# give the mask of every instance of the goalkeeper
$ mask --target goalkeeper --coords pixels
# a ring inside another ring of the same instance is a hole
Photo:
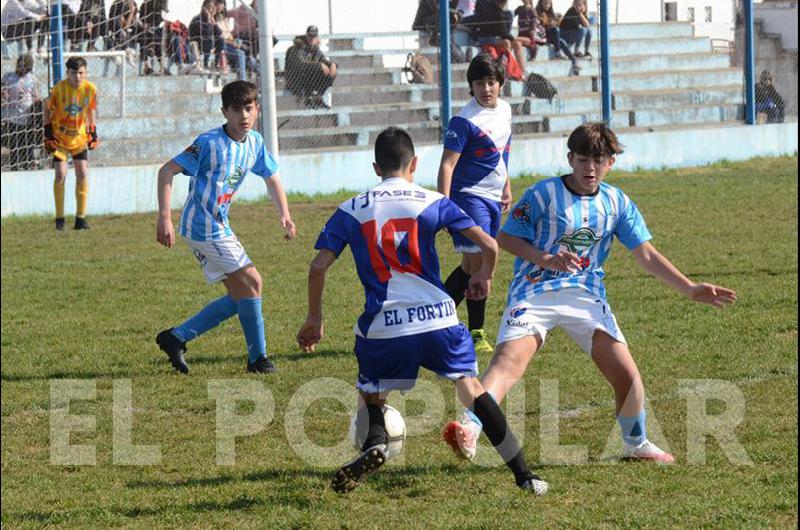
[[[95,85],[87,80],[87,61],[80,57],[72,57],[66,62],[67,78],[57,83],[53,88],[48,102],[44,110],[44,146],[46,151],[52,153],[55,172],[54,189],[56,216],[55,222],[56,230],[63,231],[65,227],[64,203],[68,156],[72,156],[76,175],[76,213],[74,229],[80,230],[89,228],[86,217],[88,190],[88,151],[96,148],[99,143],[96,131],[97,94]]]

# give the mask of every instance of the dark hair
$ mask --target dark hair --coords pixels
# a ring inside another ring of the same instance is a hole
[[[70,57],[66,62],[66,70],[74,70],[76,71],[82,67],[86,68],[87,64],[86,60],[82,57]]]
[[[384,173],[400,170],[408,166],[415,154],[413,143],[411,137],[404,129],[397,127],[389,127],[381,132],[378,136],[375,142],[375,161]]]
[[[467,80],[470,87],[470,95],[474,95],[471,88],[473,81],[479,80],[488,77],[494,77],[501,86],[504,82],[504,69],[489,53],[480,53],[473,58],[470,63],[467,72]]]
[[[543,6],[543,0],[538,0],[535,10],[538,14],[547,14],[550,18],[554,18],[555,16],[552,0],[549,9],[545,10]]]
[[[576,128],[569,136],[567,143],[570,152],[585,156],[614,156],[623,152],[622,145],[619,141],[615,133],[604,123],[586,123]]]
[[[221,95],[223,107],[227,109],[234,105],[245,105],[250,103],[257,102],[258,94],[258,90],[255,84],[251,82],[238,80],[228,83],[222,88]]]

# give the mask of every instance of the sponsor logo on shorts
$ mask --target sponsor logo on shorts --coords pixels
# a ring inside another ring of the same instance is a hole
[[[526,313],[527,309],[526,307],[518,306],[519,307],[512,308],[509,313],[512,318],[518,318],[524,314]]]

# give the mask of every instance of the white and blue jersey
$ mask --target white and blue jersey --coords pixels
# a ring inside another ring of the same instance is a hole
[[[444,148],[461,154],[454,169],[450,192],[452,197],[458,194],[475,195],[496,202],[501,200],[503,189],[508,176],[508,162],[511,140],[511,126],[512,112],[509,103],[499,99],[495,108],[482,107],[474,97],[458,114],[451,119],[444,140]]]
[[[188,147],[171,161],[181,166],[183,174],[191,176],[188,196],[183,209],[179,231],[181,236],[197,241],[212,241],[234,236],[228,221],[228,209],[233,196],[242,184],[246,175],[251,172],[267,180],[279,167],[266,148],[261,134],[255,131],[249,131],[244,140],[239,142],[229,137],[222,126],[202,134]]]
[[[458,325],[455,303],[447,293],[440,279],[439,261],[435,246],[435,233],[444,228],[457,232],[474,226],[474,222],[451,201],[439,193],[428,190],[401,178],[388,178],[370,190],[342,203],[324,227],[315,245],[316,250],[327,249],[338,256],[346,246],[350,245],[360,280],[364,288],[366,300],[364,310],[354,329],[356,336],[368,339],[383,339],[415,335]]]
[[[523,239],[537,249],[553,254],[562,250],[570,251],[580,256],[581,270],[575,273],[560,272],[544,269],[521,258],[516,258],[513,278],[510,284],[507,302],[509,306],[543,293],[568,288],[580,288],[605,301],[604,274],[602,266],[609,254],[614,235],[631,251],[652,238],[635,203],[620,189],[602,182],[597,192],[589,196],[574,194],[565,184],[565,177],[557,177],[541,181],[530,187],[513,209],[502,229],[505,233]]]

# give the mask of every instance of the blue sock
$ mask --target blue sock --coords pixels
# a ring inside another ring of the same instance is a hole
[[[246,298],[238,301],[238,315],[246,340],[248,352],[248,362],[252,363],[262,357],[266,357],[266,344],[264,322],[262,312],[262,303],[261,298]]]
[[[182,342],[187,342],[210,330],[237,313],[237,304],[228,294],[211,302],[195,315],[190,318],[183,323],[172,330],[172,334]]]
[[[646,432],[646,414],[643,408],[637,416],[628,417],[618,416],[617,419],[621,427],[622,433],[622,438],[625,443],[629,445],[638,445],[647,439]]]
[[[473,407],[468,408],[464,411],[470,418],[472,421],[482,428],[483,428],[482,422],[475,413],[473,409],[474,409],[474,404]],[[491,392],[487,390],[487,392],[492,399],[496,401],[495,397]]]

